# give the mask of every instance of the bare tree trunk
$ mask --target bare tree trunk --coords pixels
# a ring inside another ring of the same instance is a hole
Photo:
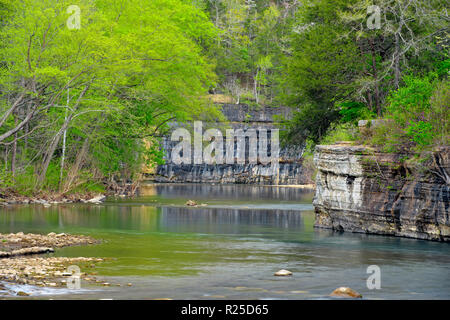
[[[376,53],[373,39],[370,40],[371,45],[372,61],[372,71],[375,84],[375,104],[377,112],[377,116],[381,117],[380,95],[379,90],[378,76],[377,72],[376,59]]]
[[[398,89],[399,87],[400,72],[399,59],[399,38],[398,33],[395,33],[395,43],[394,62],[394,85],[395,89]]]
[[[26,123],[24,127],[24,135],[25,133],[24,141],[24,145],[22,151],[21,158],[22,156],[22,162],[25,161],[26,155],[27,155],[28,145],[28,137],[29,127],[29,123]],[[31,103],[30,101],[27,105],[27,108],[26,113],[27,115],[30,111],[31,107]]]
[[[64,131],[67,130],[69,124],[72,118],[71,114],[65,121],[63,125],[60,129],[56,134],[52,140],[47,151],[44,155],[44,157],[38,179],[39,185],[40,183],[41,185],[45,178],[47,170],[55,152],[60,140],[61,136],[62,136]]]
[[[12,175],[15,176],[16,170],[16,163],[17,145],[17,131],[14,136],[14,140],[15,138],[12,148],[11,167],[11,169]],[[14,115],[14,125],[17,126],[17,115]]]
[[[62,150],[61,163],[60,174],[59,185],[60,187],[62,182],[63,176],[64,164],[65,160],[66,144],[66,140],[67,128],[63,133],[63,143]],[[67,89],[67,90],[66,110],[65,111],[65,121],[67,121],[67,116],[69,103],[70,99],[69,94],[69,86]]]
[[[260,71],[257,71],[254,78],[254,93],[257,105],[259,103],[258,90],[258,85],[257,81],[258,73]]]
[[[5,147],[4,159],[5,167],[5,171],[7,171],[8,165],[8,156],[9,152],[8,150],[8,146]]]
[[[23,128],[32,118],[36,110],[37,106],[33,107],[35,108],[32,108],[22,121],[12,129],[9,130],[0,136],[0,142],[15,134]]]
[[[19,95],[19,96],[13,104],[5,113],[0,120],[0,127],[3,125],[8,118],[16,109],[22,102],[25,96],[25,93],[23,93]]]
[[[369,104],[369,108],[371,111],[375,111],[373,109],[373,100],[372,93],[369,91],[367,94],[368,104]]]
[[[77,176],[78,172],[82,166],[83,162],[85,159],[86,153],[87,153],[90,141],[89,137],[87,137],[84,141],[81,149],[77,154],[77,156],[75,162],[71,168],[70,169],[67,175],[67,179],[60,190],[64,193],[69,191],[72,184]]]
[[[65,120],[63,125],[54,137],[47,151],[44,155],[44,157],[41,168],[38,178],[38,182],[41,186],[44,180],[50,163],[56,149],[59,143],[61,137],[67,128],[68,128],[69,124],[74,116],[77,109],[81,100],[89,88],[88,84],[80,94],[73,108],[74,112],[69,115]]]

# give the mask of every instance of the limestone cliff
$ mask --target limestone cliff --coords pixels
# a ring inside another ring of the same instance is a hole
[[[352,146],[348,144],[320,145],[316,147],[314,161],[317,169],[316,184],[316,192],[314,200],[315,212],[315,226],[334,230],[408,237],[431,240],[450,241],[449,201],[450,191],[449,182],[450,148],[446,147],[430,153],[425,161],[405,161],[407,155],[382,153],[364,146]]]
[[[165,164],[157,166],[156,174],[147,176],[151,179],[158,182],[169,182],[182,183],[186,182],[203,183],[231,183],[281,185],[300,184],[312,184],[310,168],[303,167],[302,162],[303,147],[285,147],[280,149],[279,168],[275,175],[270,169],[270,165],[264,165],[259,163],[231,164],[217,164],[213,165],[205,164],[174,164],[171,159],[171,151],[178,142],[170,141],[169,137],[163,137],[163,144]],[[290,109],[281,107],[277,108],[269,107],[252,108],[246,105],[224,104],[221,108],[224,115],[228,120],[232,129],[241,129],[245,131],[251,128],[263,128],[269,131],[274,127],[274,116],[282,116],[286,118],[290,117]]]

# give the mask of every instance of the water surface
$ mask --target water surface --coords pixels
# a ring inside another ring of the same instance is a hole
[[[411,239],[346,233],[340,234],[313,228],[312,192],[297,188],[241,185],[163,184],[148,186],[134,199],[110,199],[102,205],[80,204],[55,205],[48,208],[38,205],[21,206],[0,209],[0,232],[5,233],[22,231],[39,233],[58,232],[86,234],[104,240],[102,244],[58,249],[53,255],[73,257],[81,256],[108,258],[94,269],[81,272],[96,272],[98,278],[114,285],[110,287],[93,286],[82,281],[82,290],[25,288],[33,295],[27,298],[148,299],[162,298],[183,299],[323,299],[337,287],[348,286],[360,292],[367,299],[450,299],[450,248],[448,244]],[[368,265],[378,265],[381,269],[381,290],[369,290],[366,285]],[[274,277],[272,273],[283,268],[292,271],[292,277]],[[184,204],[189,199],[196,201],[200,206],[187,208]]]

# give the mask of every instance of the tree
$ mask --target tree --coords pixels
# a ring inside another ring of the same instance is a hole
[[[317,143],[333,124],[341,120],[343,114],[356,113],[366,108],[362,114],[373,112],[382,117],[385,110],[386,98],[392,90],[397,90],[402,84],[403,78],[409,74],[424,75],[446,58],[448,53],[438,43],[446,36],[448,21],[444,5],[441,1],[391,0],[380,0],[373,3],[362,0],[336,0],[306,1],[297,14],[297,24],[292,35],[291,42],[293,53],[287,57],[285,64],[286,75],[285,94],[287,103],[298,110],[304,108],[313,112],[314,108],[324,113],[324,119],[311,122],[308,113],[300,111],[292,122],[286,125],[292,129],[287,137],[296,138],[300,144],[309,136]],[[379,14],[380,25],[368,28],[368,23],[375,14]],[[352,106],[358,110],[352,111]]]
[[[11,145],[18,147],[22,156],[19,166],[22,172],[31,165],[36,168],[37,184],[40,188],[47,187],[46,181],[49,168],[60,164],[57,158],[63,157],[72,177],[83,167],[103,177],[113,178],[117,174],[130,168],[136,171],[143,160],[143,139],[155,140],[170,120],[186,120],[207,112],[214,115],[209,104],[201,98],[214,82],[213,65],[207,61],[203,51],[214,39],[216,30],[205,14],[185,0],[125,1],[100,0],[94,3],[87,0],[78,2],[81,24],[79,29],[67,28],[67,20],[73,12],[66,11],[71,4],[67,1],[43,0],[27,0],[11,4],[11,13],[2,21],[0,59],[2,67],[0,77],[0,143],[4,146],[2,153],[8,158],[7,148]],[[89,153],[88,150],[102,150],[110,154]],[[67,191],[71,187],[60,181],[59,185]],[[130,171],[126,179],[134,175]]]
[[[287,136],[292,142],[302,144],[308,136],[317,142],[327,131],[331,123],[339,118],[339,111],[337,105],[350,97],[355,89],[354,81],[359,72],[358,55],[358,48],[352,38],[343,36],[348,32],[346,26],[339,23],[338,11],[346,7],[346,1],[325,1],[315,2],[309,1],[297,12],[297,23],[291,36],[291,46],[292,53],[286,57],[285,64],[286,79],[285,84],[285,100],[287,104],[295,108],[297,112],[289,126],[291,129]]]

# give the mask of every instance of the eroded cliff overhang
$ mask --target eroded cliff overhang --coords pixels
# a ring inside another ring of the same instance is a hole
[[[328,228],[338,231],[343,231],[400,236],[439,241],[449,241],[450,235],[449,208],[449,147],[444,147],[429,153],[420,161],[407,160],[410,155],[400,154],[384,153],[365,146],[354,146],[346,143],[333,145],[320,145],[316,147],[314,160],[317,170],[314,204],[316,217],[315,222],[316,227]]]

